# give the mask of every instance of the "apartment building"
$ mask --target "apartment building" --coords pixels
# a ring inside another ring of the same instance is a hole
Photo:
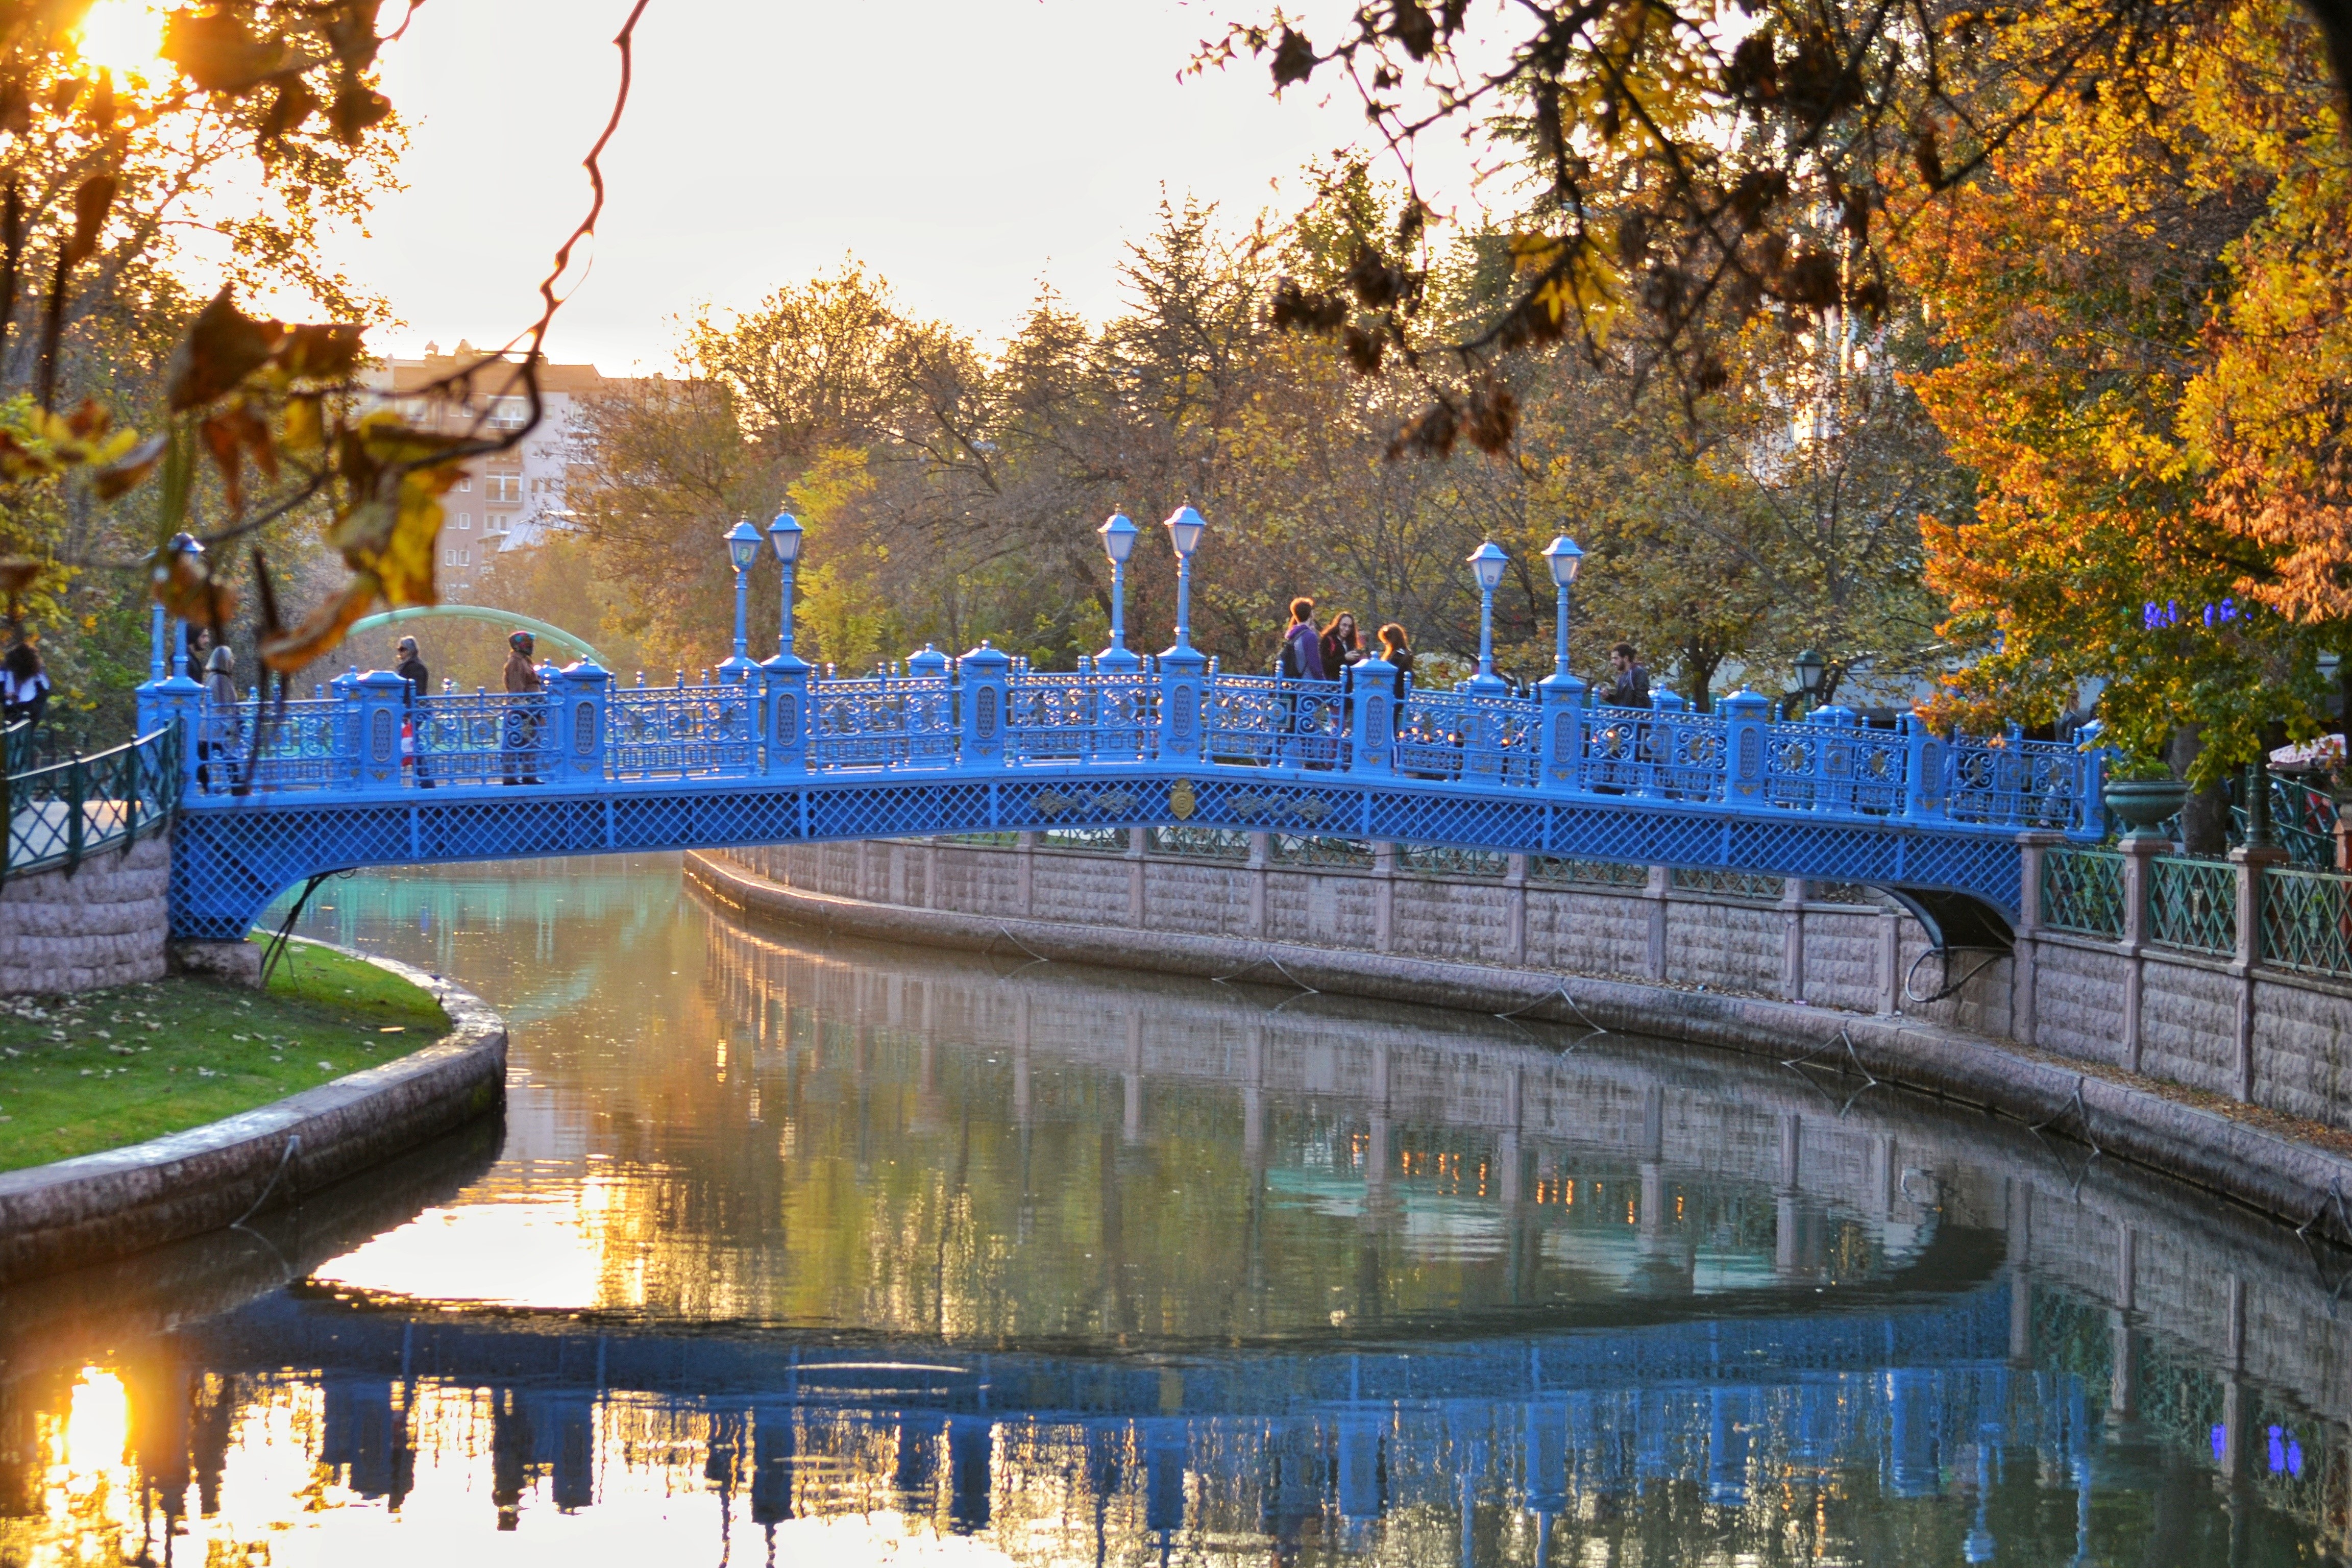
[[[499,553],[530,548],[572,524],[566,497],[569,488],[588,482],[586,467],[581,462],[580,417],[595,400],[629,387],[630,378],[604,376],[591,364],[547,363],[541,370],[543,417],[516,447],[469,462],[444,500],[446,515],[436,575],[444,600],[464,603]],[[448,354],[428,342],[423,357],[383,360],[367,377],[367,385],[420,423],[452,428],[483,416],[491,429],[519,429],[528,419],[528,399],[508,390],[510,374],[463,340]],[[415,394],[470,365],[479,365],[473,377],[478,398],[468,410],[428,402]]]

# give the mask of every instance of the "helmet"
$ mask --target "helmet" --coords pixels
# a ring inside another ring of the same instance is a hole
[[[228,646],[225,643],[215,646],[205,664],[206,673],[232,673],[234,666],[233,656]]]
[[[509,646],[519,652],[529,652],[533,648],[535,642],[533,635],[527,631],[516,631],[509,636]]]

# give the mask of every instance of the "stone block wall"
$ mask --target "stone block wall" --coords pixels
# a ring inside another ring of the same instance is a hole
[[[1124,853],[1064,848],[1033,834],[1003,846],[938,841],[737,850],[732,858],[776,881],[810,891],[918,908],[1373,952],[1447,963],[1702,986],[1882,1016],[1897,1013],[2253,1102],[2336,1126],[2352,1127],[2352,986],[2199,954],[2021,926],[2015,956],[1961,951],[1938,959],[1922,925],[1893,902],[1821,902],[1792,883],[1777,901],[1685,888],[1659,868],[1640,886],[1562,884],[1530,880],[1526,858],[1511,857],[1501,877],[1425,875],[1405,869],[1392,846],[1377,846],[1371,868],[1310,868],[1272,861],[1267,838],[1255,840],[1248,863],[1159,855],[1139,830]]]
[[[169,839],[161,837],[142,839],[126,851],[108,850],[88,858],[70,873],[59,868],[10,879],[0,886],[0,994],[58,994],[154,980],[165,974],[168,924]]]

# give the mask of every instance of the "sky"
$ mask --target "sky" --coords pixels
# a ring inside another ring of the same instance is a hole
[[[1243,0],[653,0],[637,32],[635,89],[606,162],[609,206],[549,347],[557,361],[593,361],[609,374],[668,369],[680,320],[704,302],[739,307],[856,257],[892,282],[907,308],[994,339],[1007,332],[1044,282],[1096,320],[1116,310],[1122,246],[1149,230],[1162,193],[1214,200],[1238,227],[1265,207],[1295,208],[1301,167],[1359,134],[1360,112],[1297,91],[1277,105],[1261,62],[1178,80],[1199,42],[1254,10]],[[385,58],[385,91],[414,123],[402,194],[379,204],[365,237],[340,237],[338,253],[356,280],[389,298],[406,325],[371,337],[391,353],[502,342],[532,319],[537,279],[589,196],[580,162],[609,110],[626,0],[428,0]]]

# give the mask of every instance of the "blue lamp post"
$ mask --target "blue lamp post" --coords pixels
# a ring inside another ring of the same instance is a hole
[[[1189,597],[1192,559],[1206,525],[1200,513],[1192,506],[1184,505],[1164,521],[1179,563],[1178,599],[1174,651],[1192,652],[1189,620]]]
[[[793,597],[796,563],[804,533],[793,514],[781,510],[772,522],[766,533],[773,553],[781,566],[782,601],[777,660],[796,660],[793,654]]]
[[[1466,558],[1482,595],[1479,669],[1468,685],[1471,689],[1485,694],[1502,690],[1506,685],[1495,672],[1492,655],[1492,616],[1495,593],[1499,586],[1507,565],[1507,555],[1490,539]]]
[[[1565,679],[1570,677],[1570,635],[1571,587],[1580,569],[1584,553],[1573,540],[1563,534],[1555,538],[1543,552],[1557,591],[1556,661],[1554,679]]]
[[[758,666],[748,656],[747,618],[748,572],[757,561],[761,539],[760,531],[746,519],[740,519],[724,536],[735,576],[736,599],[733,656],[719,666],[723,680],[744,682]]]
[[[1108,646],[1096,658],[1097,668],[1118,673],[1132,672],[1140,663],[1139,657],[1126,647],[1124,637],[1124,569],[1134,550],[1141,531],[1123,513],[1114,513],[1097,530],[1113,573]]]

